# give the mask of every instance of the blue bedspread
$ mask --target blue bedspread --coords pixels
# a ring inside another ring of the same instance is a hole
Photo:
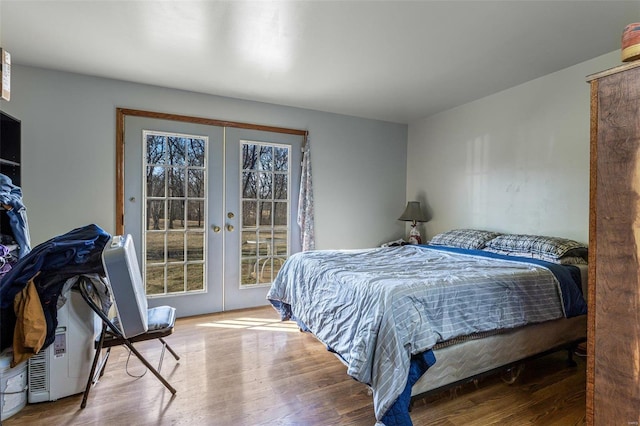
[[[561,289],[561,294],[566,318],[587,314],[587,306],[582,293],[582,286],[579,269],[571,265],[562,265],[531,258],[519,257],[504,255],[481,250],[462,249],[442,246],[436,246],[422,245],[426,248],[464,254],[468,254],[497,259],[525,262],[542,266],[548,269],[555,275]]]
[[[496,329],[509,328],[585,313],[586,307],[581,292],[566,267],[528,259],[516,258],[476,251],[417,246],[340,251],[315,251],[299,253],[289,258],[274,281],[267,297],[284,319],[296,319],[345,361],[348,375],[372,387],[376,419],[388,425],[410,425],[411,421],[407,411],[412,383],[410,372],[418,379],[435,360],[430,349],[438,342],[468,334]]]

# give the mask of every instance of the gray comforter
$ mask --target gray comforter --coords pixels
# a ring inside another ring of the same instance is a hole
[[[376,418],[380,420],[405,387],[411,356],[431,348],[438,342],[477,332],[513,327],[560,318],[564,315],[561,292],[556,277],[545,267],[524,262],[488,258],[429,249],[421,246],[400,247],[342,251],[314,251],[295,254],[288,259],[272,285],[267,297],[280,312],[283,319],[295,319],[340,356],[347,366],[349,376],[372,387]]]

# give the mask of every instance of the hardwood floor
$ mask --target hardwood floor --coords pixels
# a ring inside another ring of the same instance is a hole
[[[176,331],[166,339],[181,357],[178,363],[167,352],[161,372],[178,391],[173,397],[150,372],[137,379],[126,374],[127,351],[122,347],[114,348],[105,374],[91,391],[86,409],[80,409],[81,395],[72,396],[53,402],[30,404],[2,423],[6,426],[35,425],[252,425],[371,425],[375,423],[372,400],[367,387],[348,377],[345,366],[309,333],[300,333],[294,323],[281,323],[272,307],[258,308],[177,320]],[[507,385],[497,376],[486,377],[475,386],[472,382],[456,390],[457,397],[448,392],[415,403],[411,416],[415,425],[585,425],[585,360],[577,357],[578,368],[566,368],[564,351],[530,362],[514,385]],[[157,341],[136,343],[137,348],[154,364],[159,360],[160,346]],[[133,374],[140,374],[145,368],[132,356],[128,369]]]

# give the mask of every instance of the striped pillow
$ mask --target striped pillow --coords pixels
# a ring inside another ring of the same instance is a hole
[[[429,244],[433,245],[446,246],[467,249],[480,249],[484,248],[487,242],[502,234],[496,232],[490,231],[470,229],[454,229],[437,235],[432,238]]]
[[[560,260],[564,258],[577,257],[587,260],[588,252],[587,246],[576,241],[563,238],[520,234],[504,234],[493,239],[486,244],[489,251],[517,256],[522,256],[535,258],[556,263],[561,263]]]

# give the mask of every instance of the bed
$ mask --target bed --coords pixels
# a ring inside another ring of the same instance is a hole
[[[412,397],[447,387],[540,353],[574,345],[586,338],[586,304],[581,283],[585,283],[586,247],[571,240],[516,234],[503,235],[480,230],[452,230],[434,237],[429,244],[355,250],[326,250],[298,253],[288,259],[273,283],[267,297],[283,320],[294,319],[302,330],[311,332],[347,366],[347,374],[372,388],[375,417],[380,425],[410,425],[409,404]]]

